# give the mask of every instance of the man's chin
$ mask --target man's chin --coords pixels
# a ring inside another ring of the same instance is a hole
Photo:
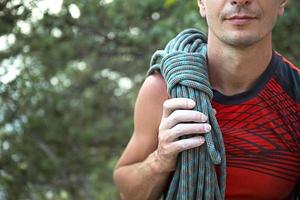
[[[259,37],[249,36],[234,36],[230,35],[232,36],[224,36],[222,39],[223,42],[228,45],[237,48],[245,48],[250,47],[254,45],[260,41],[261,39]]]

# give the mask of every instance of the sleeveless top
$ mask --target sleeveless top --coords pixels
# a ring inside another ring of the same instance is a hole
[[[272,58],[267,68],[259,78],[252,88],[246,92],[231,96],[226,96],[215,90],[212,102],[213,107],[217,110],[217,118],[223,134],[225,146],[227,163],[226,200],[281,200],[294,199],[299,189],[298,185],[300,174],[300,70],[278,53],[273,52]]]

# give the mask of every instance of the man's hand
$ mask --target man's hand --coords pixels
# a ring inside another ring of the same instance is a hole
[[[210,131],[211,127],[208,123],[204,123],[207,121],[207,116],[200,112],[193,110],[195,103],[193,100],[185,98],[173,98],[165,101],[163,105],[163,113],[161,121],[159,128],[158,141],[158,149],[154,152],[155,158],[155,164],[157,172],[170,172],[174,170],[176,165],[177,154],[185,150],[197,147],[203,144],[205,141],[204,137],[200,135],[196,136],[186,139],[180,139],[178,138],[185,135],[198,134],[202,134]]]

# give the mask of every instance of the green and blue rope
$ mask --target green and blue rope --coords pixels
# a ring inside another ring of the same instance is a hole
[[[156,71],[160,72],[166,81],[168,92],[172,98],[176,98],[183,97],[193,99],[196,103],[195,109],[203,113],[208,116],[208,122],[213,127],[210,132],[205,134],[205,138],[206,144],[199,147],[185,151],[179,154],[178,158],[178,162],[168,190],[164,197],[167,200],[224,200],[225,196],[226,178],[226,167],[225,150],[222,135],[218,124],[213,112],[210,101],[213,97],[213,93],[208,79],[207,62],[207,37],[197,29],[187,29],[179,34],[166,45],[165,49],[156,51],[152,57],[150,64],[150,68],[147,74],[149,75]],[[218,180],[216,173],[215,165],[220,165],[220,175]]]

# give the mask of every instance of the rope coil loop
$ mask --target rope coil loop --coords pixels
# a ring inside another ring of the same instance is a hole
[[[226,168],[225,150],[221,131],[212,110],[210,101],[213,97],[213,93],[209,82],[207,68],[207,39],[205,35],[196,29],[186,29],[180,33],[167,44],[164,50],[156,51],[152,57],[147,75],[151,75],[155,70],[161,73],[166,82],[168,92],[172,98],[184,97],[193,99],[196,103],[195,109],[203,113],[208,116],[207,122],[211,124],[212,128],[210,132],[205,134],[205,138],[206,144],[199,147],[182,152],[178,157],[178,162],[172,179],[168,191],[165,195],[165,200],[172,200],[176,199],[185,200],[199,199],[210,200],[223,200],[225,196]],[[220,175],[218,181],[214,165],[220,165]],[[187,138],[191,136],[185,136],[181,138]]]

